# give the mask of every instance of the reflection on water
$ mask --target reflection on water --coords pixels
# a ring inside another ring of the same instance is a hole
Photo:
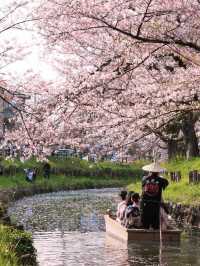
[[[34,196],[30,198],[26,198],[15,203],[13,207],[8,211],[17,222],[24,224],[25,228],[33,233],[34,243],[37,250],[39,265],[44,266],[83,266],[87,265],[96,266],[136,266],[143,265],[152,266],[159,265],[159,243],[140,242],[127,245],[123,243],[106,236],[103,214],[107,208],[115,208],[118,199],[117,195],[119,191],[118,189],[106,189],[102,190],[87,190],[67,192],[61,192]],[[200,233],[193,231],[184,235],[179,245],[164,245],[162,251],[162,265],[176,266],[189,265],[200,265]]]
[[[52,233],[46,232],[44,233],[34,233],[35,246],[38,251],[38,260],[40,261],[40,265],[46,265],[50,266],[59,265],[57,266],[66,265],[74,266],[81,265],[87,265],[91,266],[98,265],[129,265],[128,260],[127,254],[127,250],[123,249],[119,250],[120,249],[110,248],[105,246],[105,232],[87,232],[89,233],[70,232],[62,233],[58,232]]]
[[[38,252],[38,260],[41,265],[56,266],[67,265],[74,266],[78,265],[103,266],[135,266],[144,265],[148,266],[159,265],[159,243],[141,242],[143,243],[132,243],[127,246],[124,242],[119,242],[114,239],[107,237],[106,236],[105,232],[90,232],[86,233],[72,232],[67,232],[63,233],[59,232],[49,232],[37,233],[37,231],[34,235],[35,246]],[[200,260],[197,252],[191,241],[185,241],[180,245],[168,245],[163,247],[162,256],[162,265],[176,266],[193,265],[200,265]]]

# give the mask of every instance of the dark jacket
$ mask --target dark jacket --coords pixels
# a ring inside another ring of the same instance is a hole
[[[145,176],[143,177],[142,182],[142,200],[145,201],[150,201],[161,202],[162,192],[168,185],[168,180],[162,177],[151,174],[153,175]]]

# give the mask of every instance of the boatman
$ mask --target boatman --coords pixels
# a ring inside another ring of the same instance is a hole
[[[160,221],[160,208],[162,196],[162,190],[164,190],[168,185],[168,180],[158,175],[162,172],[164,171],[157,162],[154,162],[154,163],[147,165],[142,168],[145,171],[150,173],[148,175],[143,177],[142,180],[142,186],[141,207],[141,221],[144,228],[147,229],[151,228],[155,229],[159,229]]]

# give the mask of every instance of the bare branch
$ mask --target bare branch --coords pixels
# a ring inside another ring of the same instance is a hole
[[[138,36],[127,31],[114,26],[101,18],[96,17],[92,16],[88,16],[86,17],[91,18],[94,20],[102,23],[106,25],[107,25],[107,27],[122,34],[131,38],[132,39],[140,41],[144,43],[161,44],[166,44],[164,45],[172,44],[176,44],[181,46],[184,47],[190,48],[194,50],[199,52],[200,51],[200,47],[198,44],[191,41],[186,41],[179,39],[174,38],[176,37],[171,37],[171,39],[161,38],[156,38],[145,36],[146,37],[139,35],[141,36]]]
[[[153,0],[149,0],[149,2],[148,3],[145,11],[140,24],[138,27],[138,29],[136,35],[137,36],[139,36],[141,31],[141,29],[143,25],[143,24],[145,21],[146,16],[149,8]]]
[[[28,2],[23,2],[25,3],[22,3],[16,6],[7,13],[2,17],[0,18],[0,22],[1,22],[5,19],[7,19],[9,15],[13,14],[16,10],[26,5],[27,3]]]
[[[38,21],[44,19],[42,18],[30,18],[32,19],[27,19],[14,23],[11,25],[5,28],[0,31],[0,34],[10,29],[14,28],[19,25],[29,22]]]

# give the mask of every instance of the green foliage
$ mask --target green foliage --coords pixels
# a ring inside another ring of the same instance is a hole
[[[89,162],[82,160],[75,160],[73,161],[68,159],[66,160],[50,160],[51,167],[56,167],[57,172],[51,173],[50,179],[46,179],[41,175],[37,175],[36,180],[32,183],[25,181],[25,173],[21,174],[19,173],[13,176],[0,176],[0,189],[17,189],[13,194],[13,190],[9,190],[9,197],[19,198],[25,195],[33,195],[31,194],[50,192],[62,190],[79,189],[93,188],[114,187],[125,187],[130,184],[140,176],[141,176],[141,169],[140,162],[138,162],[133,165],[113,164],[115,163],[104,162],[97,164]],[[68,166],[71,170],[63,175],[59,173],[60,169],[67,169]],[[80,173],[84,173],[84,175],[80,175]],[[70,171],[73,171],[73,176],[72,174]],[[113,171],[115,174],[114,176]]]
[[[31,236],[29,233],[15,229],[11,227],[0,225],[0,265],[10,265],[14,266],[21,265],[31,265],[35,264],[33,258],[31,258],[34,254],[35,250],[32,244]],[[24,255],[26,255],[26,260],[29,254],[30,256],[29,260],[25,262],[23,258]]]

